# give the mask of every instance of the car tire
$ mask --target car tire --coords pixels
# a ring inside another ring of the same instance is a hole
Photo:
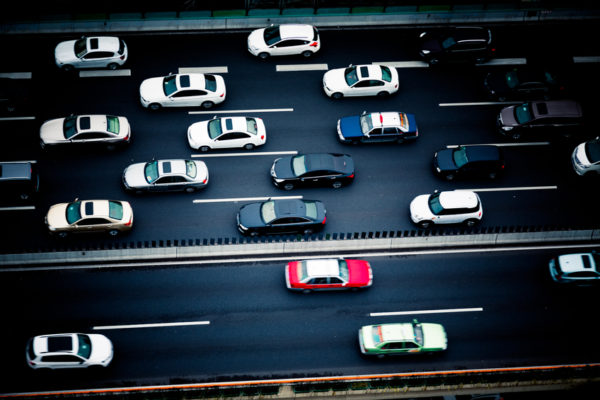
[[[502,102],[506,101],[506,97],[504,96],[500,96],[496,99],[500,102]]]
[[[259,232],[257,231],[250,231],[249,234],[249,236],[253,237],[257,237],[259,234]]]
[[[303,289],[302,292],[304,294],[310,294],[312,291],[309,289]]]
[[[418,224],[419,227],[425,229],[430,228],[433,224],[433,222],[428,220],[423,220],[425,221],[420,221]]]
[[[116,149],[116,145],[114,143],[110,143],[106,145],[106,149],[109,151],[114,151]]]
[[[303,52],[302,51],[302,56],[306,58],[308,58],[312,56],[313,54],[313,52],[307,50]]]
[[[469,219],[464,222],[464,223],[466,227],[471,228],[478,224],[478,220],[474,219]]]
[[[155,111],[159,110],[161,109],[161,105],[157,103],[151,103],[148,107],[150,110]]]
[[[74,70],[74,67],[71,65],[67,65],[69,64],[62,66],[62,71],[66,72],[70,72]]]
[[[305,229],[304,231],[304,235],[309,235],[313,234],[313,230],[311,229]]]
[[[386,91],[382,91],[377,94],[378,97],[387,97],[391,94],[390,93]]]
[[[491,179],[492,179],[492,180],[497,178],[497,173],[495,172],[491,172],[488,174],[488,178]]]
[[[115,70],[120,66],[116,63],[111,63],[108,65],[108,69],[111,70]]]
[[[519,140],[521,137],[521,133],[519,132],[514,132],[511,134],[511,138],[514,140]]]
[[[339,99],[343,98],[343,94],[339,92],[334,92],[331,96],[331,98],[336,99],[336,100]]]
[[[439,59],[435,58],[433,58],[429,60],[429,64],[432,65],[437,65],[439,63]]]
[[[68,235],[68,233],[63,231],[64,232],[58,232],[57,235],[59,238],[63,239],[67,237]]]
[[[111,229],[113,230],[109,230],[108,233],[110,236],[114,237],[118,235],[119,231],[115,229]]]
[[[292,183],[285,183],[283,186],[284,189],[287,190],[292,190],[294,188],[294,184]]]
[[[446,176],[445,174],[445,178],[447,181],[451,181],[454,180],[455,176],[454,174],[447,174]]]
[[[255,145],[251,143],[248,143],[244,145],[244,149],[247,150],[253,150],[255,147]]]
[[[198,149],[202,152],[208,152],[210,149],[210,147],[208,146],[202,146]]]
[[[333,188],[338,189],[342,187],[342,182],[338,181],[334,181],[332,185]]]
[[[403,144],[405,141],[405,139],[401,137],[402,138],[398,138],[396,141],[397,144]]]
[[[193,187],[187,187],[186,189],[185,187],[185,192],[190,193],[191,193],[195,192],[195,188]]]
[[[213,107],[214,105],[215,104],[211,101],[206,101],[201,104],[201,107],[205,109],[209,109]]]
[[[263,60],[265,60],[269,58],[270,56],[270,54],[266,52],[262,52],[258,54],[258,57]]]

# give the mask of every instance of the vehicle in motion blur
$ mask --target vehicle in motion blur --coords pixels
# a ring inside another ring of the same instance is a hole
[[[309,57],[318,51],[321,45],[318,29],[311,25],[303,24],[282,24],[280,25],[270,25],[269,27],[257,29],[251,32],[247,39],[247,44],[248,50],[252,55],[257,56],[262,59],[266,59],[271,56],[296,55],[301,55],[305,57]]]
[[[564,92],[565,88],[559,81],[557,74],[550,70],[545,68],[535,67],[517,67],[506,71],[492,71],[487,74],[484,81],[484,86],[489,96],[499,101],[504,101],[508,99],[546,99],[552,96],[559,95]]]
[[[113,344],[106,336],[99,334],[71,333],[65,333],[61,334],[53,334],[36,336],[30,339],[26,346],[26,353],[27,365],[33,369],[57,369],[99,367],[107,367],[113,359]]]
[[[326,72],[323,77],[323,87],[327,96],[335,99],[339,99],[343,97],[360,96],[386,96],[397,92],[399,85],[397,69],[391,66],[372,64],[366,65],[351,65],[346,68],[333,69]]]
[[[412,221],[420,227],[425,228],[431,227],[434,224],[464,224],[469,227],[475,226],[482,219],[482,205],[479,196],[474,192],[466,190],[442,191],[436,191],[432,194],[425,194],[417,196],[410,202],[410,212]]]
[[[457,27],[449,27],[421,32],[419,36],[419,53],[421,57],[431,65],[446,62],[474,62],[481,63],[488,59],[495,51],[492,45],[492,35],[490,30],[484,27],[472,26],[459,26]]]
[[[456,178],[469,178],[484,177],[494,179],[503,171],[505,167],[503,153],[499,146],[491,145],[472,145],[468,146],[459,146],[452,148],[446,148],[438,150],[434,155],[433,160],[433,167],[436,174],[448,180],[452,180]]]
[[[578,175],[586,175],[592,173],[600,174],[600,137],[596,137],[595,139],[584,142],[578,145],[574,150],[572,154],[572,164],[575,171]]]
[[[353,182],[355,176],[353,159],[350,155],[333,153],[312,153],[308,154],[299,154],[291,156],[286,156],[278,158],[274,161],[270,171],[272,181],[275,186],[286,190],[290,190],[296,187],[313,186],[331,186],[334,188],[339,188],[344,185]]]
[[[434,323],[422,323],[414,320],[409,323],[396,323],[369,325],[361,327],[358,332],[359,345],[362,354],[381,356],[399,354],[427,353],[443,351],[447,349],[447,337],[445,329],[442,325]]]
[[[513,139],[517,140],[525,136],[529,136],[538,134],[559,135],[568,136],[583,126],[583,115],[581,106],[578,102],[571,100],[552,100],[548,101],[534,101],[516,105],[509,106],[502,109],[497,118],[497,127],[500,133]]]
[[[294,261],[288,263],[285,268],[285,278],[287,288],[291,290],[302,291],[306,293],[316,290],[356,289],[370,287],[373,280],[372,270],[370,265],[366,260],[346,259],[310,259],[312,260]]]
[[[307,235],[322,230],[326,222],[326,209],[322,202],[315,200],[293,199],[278,199],[261,202],[256,202],[245,205],[241,207],[237,215],[237,223],[238,229],[243,235],[256,236],[262,234],[301,233]]]
[[[253,149],[266,143],[266,130],[264,122],[261,118],[247,117],[239,116],[235,117],[214,118],[210,120],[197,122],[189,126],[187,133],[188,142],[191,148],[204,152],[214,149],[237,148],[243,148],[249,150]]]
[[[208,183],[209,177],[207,165],[202,161],[197,160],[175,159],[168,160],[154,160],[149,162],[137,163],[129,165],[124,171],[122,177],[122,182],[126,190],[133,191],[137,193],[148,192],[185,191],[190,193],[205,187]]]
[[[39,189],[39,177],[37,163],[34,161],[0,161],[0,202],[6,202],[23,201],[28,200],[38,193]]]
[[[131,139],[131,130],[127,117],[108,115],[71,115],[67,117],[49,120],[43,123],[40,129],[40,143],[42,148],[71,144],[104,145],[110,148],[114,148],[115,146],[129,143]]]
[[[337,131],[339,140],[344,143],[372,143],[389,142],[393,141],[401,143],[407,140],[414,140],[418,138],[418,130],[415,115],[401,112],[376,112],[368,113],[364,112],[359,116],[350,116],[339,119],[337,123]]]
[[[565,254],[552,258],[549,262],[550,275],[553,281],[558,283],[573,284],[589,284],[600,283],[600,254],[595,251],[584,253]]]
[[[51,206],[45,218],[45,222],[50,233],[58,235],[60,237],[65,237],[71,233],[100,232],[108,232],[111,236],[115,236],[121,232],[129,231],[132,227],[133,221],[133,212],[130,204],[126,201],[108,200],[80,200],[76,199],[72,202],[68,203],[61,203]]]
[[[226,89],[224,79],[219,75],[196,73],[188,74],[169,74],[169,76],[149,78],[142,82],[139,89],[141,105],[152,110],[157,110],[163,107],[202,107],[206,109],[213,107],[216,104],[222,103],[226,97]]]
[[[117,37],[111,36],[98,36],[86,37],[84,36],[79,39],[60,42],[55,49],[55,62],[58,67],[65,71],[70,71],[74,69],[95,68],[107,68],[114,70],[121,66],[127,61],[128,55],[128,50],[125,42]]]

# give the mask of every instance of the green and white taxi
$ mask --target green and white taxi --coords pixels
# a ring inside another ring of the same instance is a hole
[[[373,325],[362,326],[359,330],[358,335],[361,352],[366,355],[371,355],[384,356],[388,354],[402,354],[421,353],[443,351],[447,349],[447,336],[443,325],[432,323],[421,323],[414,319],[411,323],[397,323]]]

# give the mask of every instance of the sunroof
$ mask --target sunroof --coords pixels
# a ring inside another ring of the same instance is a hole
[[[231,130],[233,129],[233,125],[232,120],[231,118],[227,118],[226,120],[225,118],[225,125],[227,130]]]
[[[82,130],[89,130],[91,126],[91,121],[90,117],[80,117],[79,120],[79,129]]]
[[[368,71],[368,67],[367,66],[363,66],[361,67],[360,68],[360,72],[362,77],[368,77],[369,75]]]
[[[98,49],[98,42],[99,42],[97,38],[93,38],[91,39],[90,40],[90,48],[96,50],[94,49]]]
[[[68,336],[58,336],[56,337],[52,337],[48,338],[48,352],[67,351],[72,350],[72,338]]]
[[[546,103],[537,103],[536,105],[538,113],[541,115],[545,115],[549,112],[548,111]]]
[[[189,75],[181,75],[180,78],[180,86],[183,87],[190,87],[190,79]]]
[[[164,173],[170,173],[171,171],[171,162],[164,162],[163,165],[163,169]]]
[[[93,210],[94,212],[93,206],[93,202],[90,201],[85,203],[85,214],[88,215],[93,215]]]

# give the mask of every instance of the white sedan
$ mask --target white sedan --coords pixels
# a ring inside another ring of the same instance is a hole
[[[271,56],[296,55],[301,55],[308,58],[320,49],[320,39],[318,31],[314,26],[305,24],[282,24],[280,25],[274,25],[252,31],[248,37],[247,42],[248,51],[253,55],[265,59]]]
[[[59,145],[72,144],[103,144],[110,148],[120,144],[126,144],[130,142],[131,134],[130,125],[126,117],[107,115],[71,115],[67,117],[49,120],[43,123],[40,129],[40,143],[42,148]]]
[[[266,143],[266,131],[264,123],[262,119],[258,118],[238,116],[239,117],[229,117],[219,118],[215,117],[211,120],[198,122],[189,126],[187,135],[189,144],[192,148],[205,152],[213,149],[236,148],[244,148],[249,150]]]
[[[113,344],[106,336],[99,334],[69,333],[55,334],[35,336],[29,340],[26,346],[26,357],[28,366],[33,369],[54,369],[77,368],[85,368],[97,366],[105,367],[109,365],[113,358]]]
[[[470,228],[482,219],[482,205],[479,197],[475,192],[464,190],[455,190],[453,191],[435,191],[432,195],[426,194],[417,196],[410,204],[410,212],[412,221],[420,227],[427,228],[435,224],[458,224],[463,223]]]
[[[201,106],[207,109],[216,104],[222,103],[226,97],[226,89],[224,79],[219,75],[196,73],[188,74],[173,74],[163,77],[150,78],[143,81],[139,89],[141,105],[152,110],[157,110],[163,107],[190,107]]]
[[[397,92],[399,85],[398,74],[395,67],[382,65],[371,64],[367,65],[351,65],[345,68],[334,69],[326,72],[323,77],[323,87],[326,94],[330,97],[337,99],[344,97],[357,96],[386,96]]]
[[[55,49],[55,62],[58,67],[65,71],[69,71],[74,69],[91,68],[108,68],[112,70],[116,69],[127,61],[128,55],[128,50],[125,42],[117,37],[109,36],[84,37],[77,40],[72,40],[60,42]]]

